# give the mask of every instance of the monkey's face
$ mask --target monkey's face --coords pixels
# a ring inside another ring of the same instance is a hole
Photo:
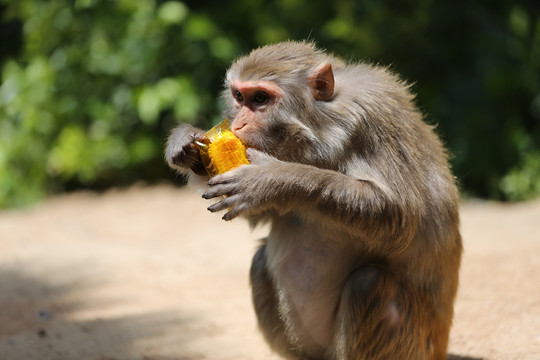
[[[264,71],[250,72],[241,62],[234,64],[227,74],[226,89],[223,93],[226,105],[225,116],[229,118],[232,132],[249,147],[258,149],[282,160],[325,166],[320,164],[325,145],[321,145],[320,129],[324,127],[324,122],[317,121],[315,114],[318,107],[317,103],[329,101],[333,97],[334,79],[331,65],[325,62],[311,70],[284,72],[268,70],[268,66],[263,64]]]
[[[283,88],[275,82],[264,80],[252,80],[248,81],[232,80],[223,94],[226,105],[225,116],[229,118],[232,132],[247,146],[258,149],[281,160],[312,164],[314,163],[312,148],[320,148],[317,137],[310,125],[310,118],[312,111],[306,105],[314,101],[311,97],[309,85],[298,86],[293,90]],[[292,97],[291,92],[297,95]]]
[[[225,94],[228,106],[227,115],[230,119],[231,123],[231,129],[235,135],[243,141],[247,146],[259,149],[269,153],[275,154],[275,148],[278,142],[283,140],[275,118],[280,106],[283,94],[282,90],[276,83],[264,80],[248,81],[244,81],[234,80],[229,84],[229,88]]]

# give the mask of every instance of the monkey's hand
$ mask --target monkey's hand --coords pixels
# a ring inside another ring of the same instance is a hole
[[[250,216],[259,214],[274,207],[280,193],[278,190],[279,185],[284,185],[279,183],[281,178],[280,173],[283,171],[282,166],[287,166],[287,164],[255,149],[247,149],[247,154],[250,161],[250,165],[244,165],[212,178],[207,184],[211,187],[203,194],[203,198],[208,199],[224,196],[227,196],[220,201],[210,206],[207,210],[214,212],[228,209],[229,210],[223,217],[224,220],[231,220],[240,215]]]
[[[195,143],[198,139],[200,141],[204,139],[204,133],[203,131],[188,124],[182,124],[174,129],[168,139],[165,153],[165,157],[170,167],[175,169],[183,173],[190,169],[197,175],[207,175],[206,171],[201,159],[199,151]]]

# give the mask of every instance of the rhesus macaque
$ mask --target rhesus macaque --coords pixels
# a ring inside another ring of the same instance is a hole
[[[237,60],[227,72],[223,96],[233,132],[247,145],[250,163],[209,179],[203,197],[221,199],[209,207],[210,212],[224,211],[225,221],[242,215],[253,224],[269,222],[272,230],[254,256],[250,273],[254,305],[261,331],[273,350],[288,359],[361,359],[400,360],[445,359],[462,250],[459,228],[458,195],[443,146],[431,127],[424,123],[407,85],[386,69],[363,63],[348,63],[324,52],[310,42],[286,42],[260,48]],[[166,154],[170,166],[195,178],[205,173],[194,141],[203,135],[203,130],[181,124],[169,137]]]

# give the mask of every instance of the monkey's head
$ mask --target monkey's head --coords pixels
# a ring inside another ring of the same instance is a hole
[[[225,102],[225,116],[230,119],[232,131],[246,144],[284,160],[315,164],[319,158],[332,158],[322,153],[326,147],[320,145],[322,133],[328,125],[328,121],[320,120],[329,118],[325,109],[334,97],[334,79],[333,66],[342,66],[343,62],[317,49],[313,43],[301,42],[286,42],[278,44],[262,47],[235,61],[227,73],[223,95]]]

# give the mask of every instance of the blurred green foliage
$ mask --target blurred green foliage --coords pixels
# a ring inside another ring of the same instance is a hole
[[[0,0],[0,62],[2,66],[0,90],[0,207],[16,206],[33,202],[47,194],[85,187],[97,189],[141,180],[154,181],[173,176],[162,160],[164,141],[170,129],[180,120],[207,127],[220,119],[218,97],[225,70],[234,58],[260,45],[288,39],[313,39],[322,47],[348,59],[361,59],[390,66],[414,84],[418,103],[450,148],[454,170],[465,192],[477,196],[520,201],[540,194],[540,4],[535,0],[446,1],[426,0],[339,0],[332,2],[317,0],[239,0],[226,4],[222,1],[96,0]]]

